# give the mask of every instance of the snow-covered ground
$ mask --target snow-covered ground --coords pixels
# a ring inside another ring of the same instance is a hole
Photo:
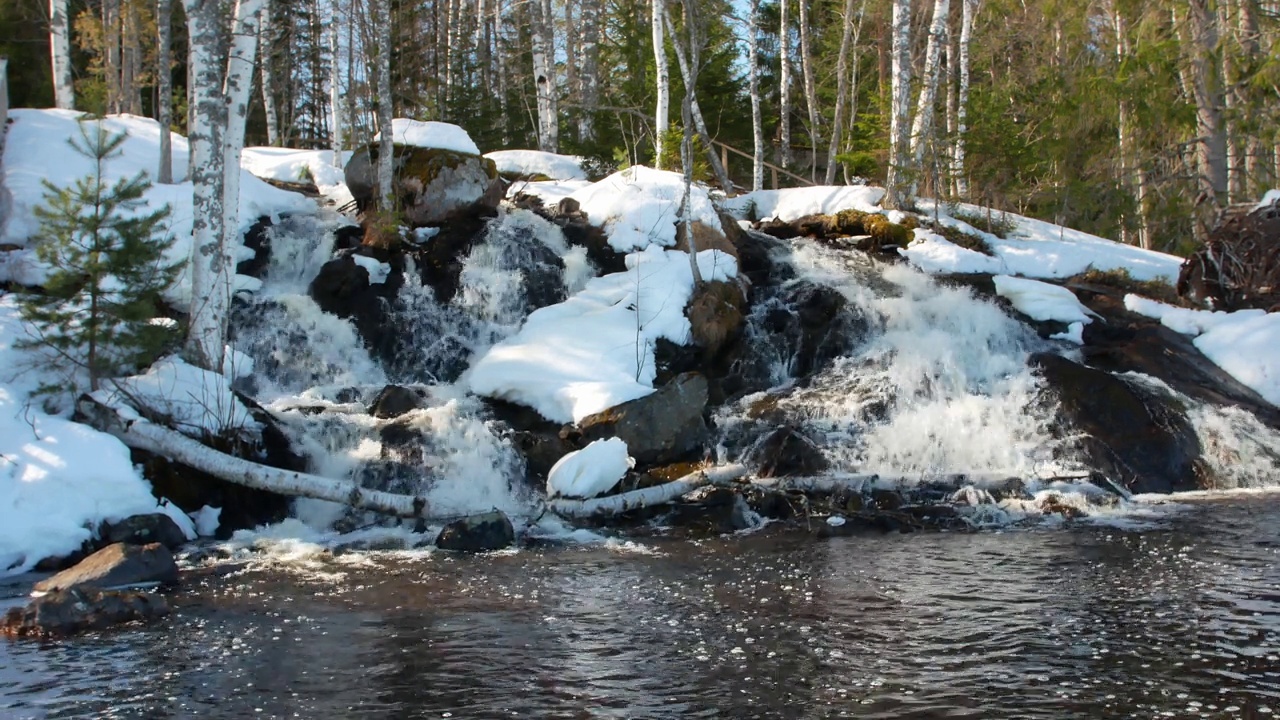
[[[653,243],[667,248],[676,245],[676,224],[685,189],[683,176],[677,173],[650,169],[642,166],[634,166],[571,193],[569,197],[578,201],[592,224],[603,228],[608,235],[610,245],[619,252],[641,251]],[[707,190],[695,184],[691,191],[690,202],[692,219],[717,229],[721,227],[716,209]]]
[[[885,194],[884,189],[870,186],[818,186],[779,190],[760,190],[728,199],[723,206],[727,211],[739,218],[759,220],[774,219],[790,222],[805,216],[815,214],[833,214],[841,210],[851,209],[866,212],[879,212],[878,204]]]
[[[494,161],[499,173],[512,174],[529,177],[541,176],[558,181],[572,180],[585,181],[587,176],[581,165],[582,158],[533,150],[502,150],[489,153],[483,156]]]
[[[352,154],[348,151],[341,153],[341,165],[335,166],[333,162],[333,150],[303,150],[269,147],[249,147],[244,149],[242,157],[242,167],[256,177],[280,182],[297,183],[305,182],[308,178],[314,182],[323,197],[340,207],[354,201],[345,183],[344,167]]]

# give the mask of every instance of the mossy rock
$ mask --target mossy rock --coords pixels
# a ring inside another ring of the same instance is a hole
[[[495,209],[502,196],[502,185],[495,162],[477,155],[436,148],[424,148],[396,145],[393,150],[394,210],[402,224],[419,227],[440,223],[475,204]],[[376,207],[376,171],[379,149],[377,145],[371,145],[354,154],[345,169],[345,179],[360,211],[365,212]]]

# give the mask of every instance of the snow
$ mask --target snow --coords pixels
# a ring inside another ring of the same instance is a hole
[[[189,364],[179,358],[170,356],[157,361],[143,374],[116,380],[91,395],[99,402],[124,411],[126,417],[135,417],[136,403],[141,403],[146,411],[166,416],[172,420],[166,424],[196,438],[205,433],[217,434],[224,431],[255,428],[256,424],[248,410],[232,392],[227,377]]]
[[[380,284],[385,282],[391,273],[392,268],[388,263],[384,263],[368,256],[356,255],[351,255],[352,258],[355,263],[366,270],[369,276],[369,282],[372,284]]]
[[[199,537],[210,537],[216,534],[217,530],[220,525],[220,518],[221,508],[216,508],[206,505],[199,510],[189,514],[192,522],[193,520],[195,531]]]
[[[591,498],[598,496],[614,487],[636,463],[629,455],[626,442],[618,438],[594,441],[581,450],[568,453],[553,466],[548,475],[547,490],[548,497]]]
[[[634,166],[572,193],[568,196],[578,201],[592,224],[605,230],[611,246],[620,253],[643,249],[654,243],[668,248],[676,244],[676,225],[685,188],[683,176],[674,172],[660,171],[641,166]],[[706,189],[695,184],[690,191],[691,219],[721,230],[717,212]]]
[[[725,210],[737,217],[763,219],[776,219],[789,222],[811,214],[833,214],[841,210],[852,209],[864,212],[881,212],[877,206],[885,192],[883,188],[867,186],[818,186],[778,190],[762,190],[749,193],[727,200],[724,204]]]
[[[472,366],[465,381],[474,393],[526,405],[553,422],[576,422],[594,413],[652,393],[655,371],[653,347],[660,337],[682,345],[690,341],[690,323],[683,313],[692,293],[693,281],[688,254],[655,246],[626,256],[627,271],[591,279],[582,291],[561,303],[540,309],[530,315],[519,332],[494,346]],[[699,268],[706,281],[736,278],[736,260],[720,251],[708,250],[698,253]]]
[[[1049,336],[1050,339],[1061,340],[1071,342],[1078,345],[1084,345],[1083,330],[1084,322],[1074,322],[1069,324],[1068,329],[1060,333],[1055,333]]]
[[[1124,299],[1125,307],[1132,312],[1158,320],[1164,325],[1177,332],[1188,335],[1197,336],[1225,323],[1232,323],[1246,318],[1259,317],[1266,314],[1262,309],[1247,309],[1234,312],[1199,310],[1177,307],[1129,293]]]
[[[1056,321],[1066,323],[1088,323],[1093,322],[1089,312],[1069,289],[1040,281],[997,274],[993,279],[997,294],[1008,299],[1017,311],[1036,321]]]
[[[434,121],[419,121],[396,117],[392,122],[392,141],[398,145],[438,149],[480,156],[479,148],[464,129],[454,124]],[[374,137],[374,142],[381,140],[381,132]]]
[[[1256,207],[1257,211],[1268,207],[1272,205],[1280,205],[1280,189],[1273,189],[1266,192]]]
[[[568,180],[562,181],[552,180],[553,181],[518,182],[512,183],[507,193],[508,199],[513,199],[517,196],[523,194],[538,197],[547,206],[555,206],[564,198],[591,186],[593,183],[583,180]]]
[[[289,183],[305,182],[308,177],[314,182],[321,195],[338,206],[346,205],[354,200],[345,183],[344,168],[351,155],[351,151],[344,151],[341,155],[341,166],[335,167],[333,163],[333,150],[304,150],[270,147],[246,147],[242,155],[242,167],[256,177]]]
[[[39,223],[33,210],[44,202],[44,180],[65,188],[92,172],[93,162],[72,148],[67,141],[80,138],[80,113],[68,110],[17,109],[10,111],[11,122],[0,168],[2,183],[12,195],[8,221],[0,231],[0,243],[25,247],[39,232]],[[143,171],[153,178],[159,159],[159,125],[151,119],[129,115],[110,115],[101,122],[110,133],[128,133],[118,156],[108,160],[104,168],[104,180],[110,184]],[[167,204],[171,209],[167,230],[176,240],[167,255],[170,261],[186,260],[190,255],[193,215],[191,182],[154,186],[145,193],[139,214],[150,213]],[[240,202],[241,230],[245,230],[261,216],[315,212],[315,202],[299,194],[275,188],[246,171],[241,173]],[[173,133],[172,140],[174,178],[185,177],[189,154],[186,138]],[[184,308],[190,305],[189,277],[184,271],[166,297],[177,306]],[[10,273],[14,279],[40,277],[39,269],[31,267],[29,255],[20,275],[0,267],[0,274]]]
[[[499,173],[527,176],[541,175],[552,180],[586,180],[587,176],[581,166],[582,158],[577,156],[569,156],[533,150],[504,150],[488,153],[483,156],[494,161]]]

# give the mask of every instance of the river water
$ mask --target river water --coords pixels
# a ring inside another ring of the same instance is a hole
[[[792,528],[699,540],[656,537],[465,557],[430,551],[332,554],[307,546],[194,568],[172,600],[176,613],[158,624],[57,643],[0,643],[0,718],[242,718],[689,717],[1050,718],[1158,717],[1271,718],[1280,713],[1280,495],[1248,495],[1192,501],[1137,530],[1115,525],[1056,524],[978,533],[871,534],[823,541]]]

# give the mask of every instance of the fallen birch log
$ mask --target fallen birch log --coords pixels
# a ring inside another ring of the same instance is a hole
[[[705,485],[728,483],[747,476],[747,468],[739,463],[698,471],[662,485],[630,491],[604,497],[586,499],[552,498],[547,505],[549,509],[563,516],[580,518],[598,515],[616,515],[637,509],[667,503]]]
[[[919,485],[947,485],[956,489],[970,485],[979,488],[988,488],[1021,478],[1016,473],[980,473],[926,474],[906,474],[886,475],[871,473],[838,473],[826,476],[751,478],[751,484],[759,487],[784,491],[827,493],[842,491],[861,491],[867,488],[895,488]],[[1031,478],[1043,482],[1089,480],[1090,474],[1084,472],[1064,474],[1042,478]]]
[[[228,482],[292,497],[304,497],[342,503],[353,507],[402,517],[428,519],[429,508],[425,498],[364,489],[351,482],[270,467],[222,453],[176,431],[142,419],[126,420],[113,409],[86,395],[79,400],[77,407],[90,426],[119,438],[128,447],[161,455]]]

